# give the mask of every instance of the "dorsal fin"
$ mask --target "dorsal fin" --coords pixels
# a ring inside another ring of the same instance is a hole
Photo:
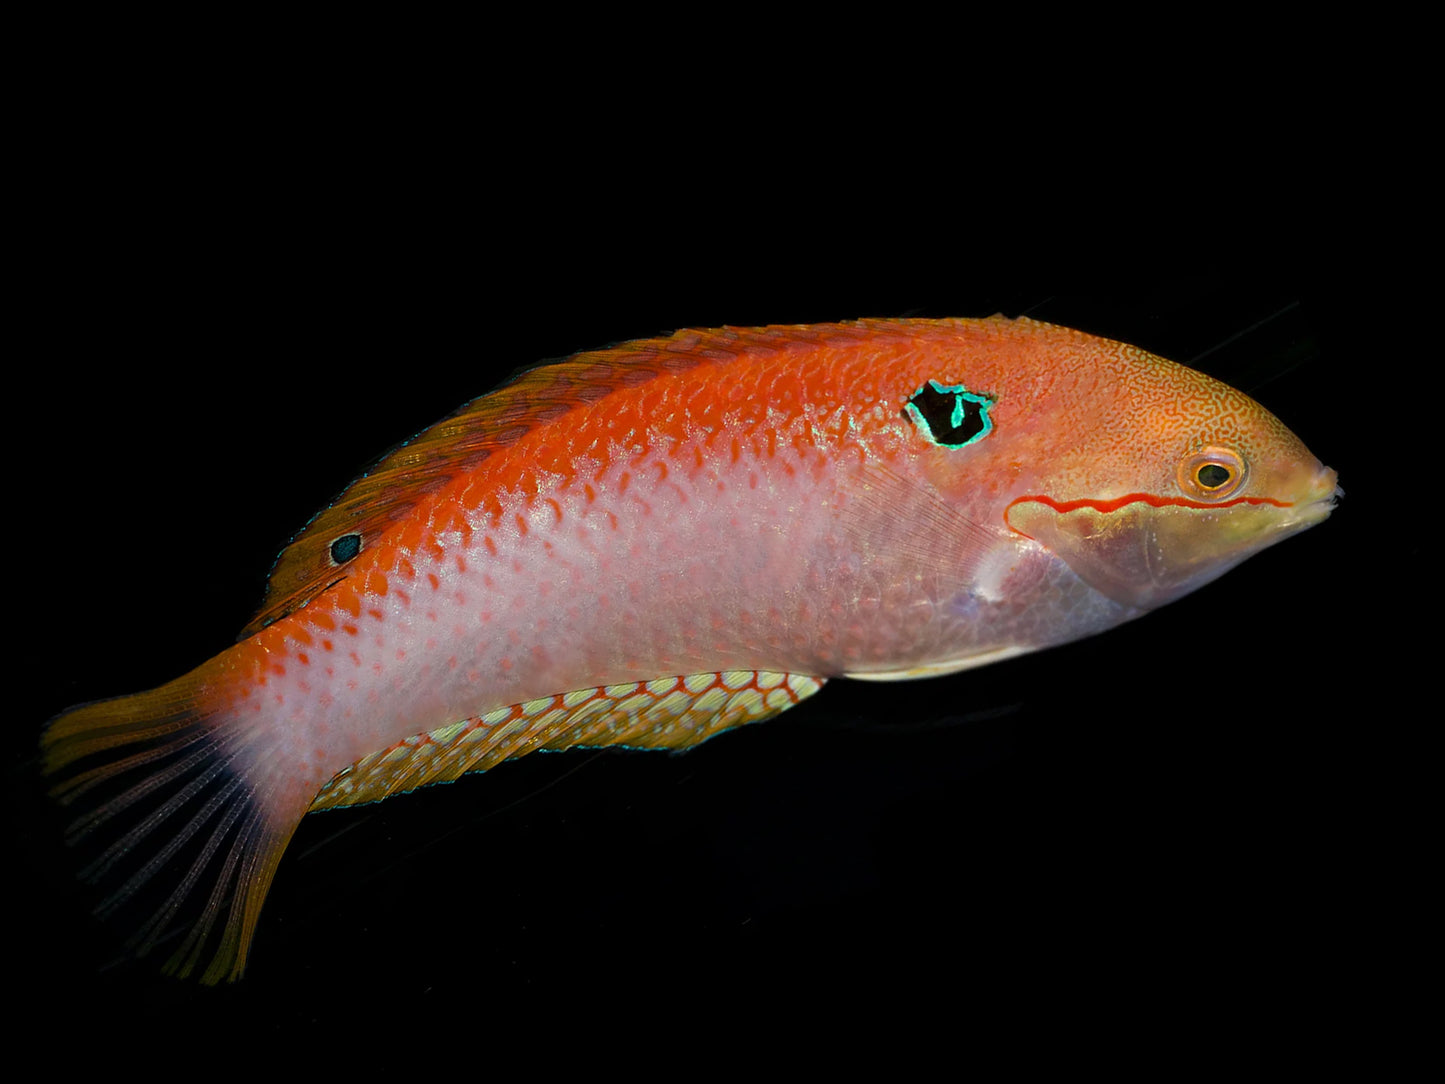
[[[849,324],[679,331],[668,337],[633,341],[528,370],[504,387],[476,399],[401,445],[351,484],[331,505],[314,517],[281,552],[271,572],[262,606],[240,635],[241,640],[306,605],[311,598],[348,576],[357,556],[427,498],[533,430],[617,390],[639,386],[663,374],[680,372],[700,365],[723,364],[744,354],[765,355],[907,334],[910,328],[937,322],[880,320]]]

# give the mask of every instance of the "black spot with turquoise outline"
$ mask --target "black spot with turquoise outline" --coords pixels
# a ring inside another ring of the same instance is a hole
[[[943,385],[934,380],[930,380],[911,395],[902,410],[930,442],[944,448],[957,449],[970,445],[986,437],[994,427],[989,413],[996,400],[970,392],[964,385]]]

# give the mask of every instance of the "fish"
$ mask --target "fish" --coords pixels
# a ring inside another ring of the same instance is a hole
[[[40,742],[55,797],[76,812],[68,835],[95,856],[81,873],[103,891],[100,915],[131,924],[130,948],[139,956],[165,945],[168,971],[214,983],[243,975],[262,906],[287,843],[307,812],[373,802],[541,751],[611,747],[679,751],[792,708],[837,678],[883,682],[950,674],[1101,633],[1200,588],[1250,556],[1329,517],[1341,494],[1336,477],[1277,419],[1239,390],[1135,347],[1034,320],[872,319],[840,324],[689,330],[594,351],[530,370],[405,442],[354,482],[280,553],[260,609],[237,642],[188,674],[150,691],[75,707],[49,722]]]

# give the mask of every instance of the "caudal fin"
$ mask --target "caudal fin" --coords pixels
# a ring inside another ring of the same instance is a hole
[[[104,893],[96,913],[134,929],[127,946],[140,956],[161,945],[171,951],[165,969],[183,977],[202,967],[201,980],[208,983],[240,977],[265,895],[280,858],[309,801],[283,797],[282,789],[254,777],[266,735],[237,725],[200,679],[206,668],[149,692],[80,706],[51,720],[42,739],[46,773],[57,778],[51,794],[78,813],[66,837],[90,858],[81,874]]]

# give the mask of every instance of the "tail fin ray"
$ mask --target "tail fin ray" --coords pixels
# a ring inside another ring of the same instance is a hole
[[[182,976],[202,968],[202,980],[209,983],[241,976],[263,902],[281,855],[312,797],[285,784],[284,770],[262,755],[267,736],[263,725],[238,726],[215,682],[206,680],[208,666],[150,692],[81,706],[52,720],[42,740],[46,772],[57,780],[51,794],[78,813],[67,831],[67,841],[91,851],[81,876],[99,886],[101,899],[95,911],[101,918],[132,925],[127,947],[138,956],[179,937],[165,968]]]

